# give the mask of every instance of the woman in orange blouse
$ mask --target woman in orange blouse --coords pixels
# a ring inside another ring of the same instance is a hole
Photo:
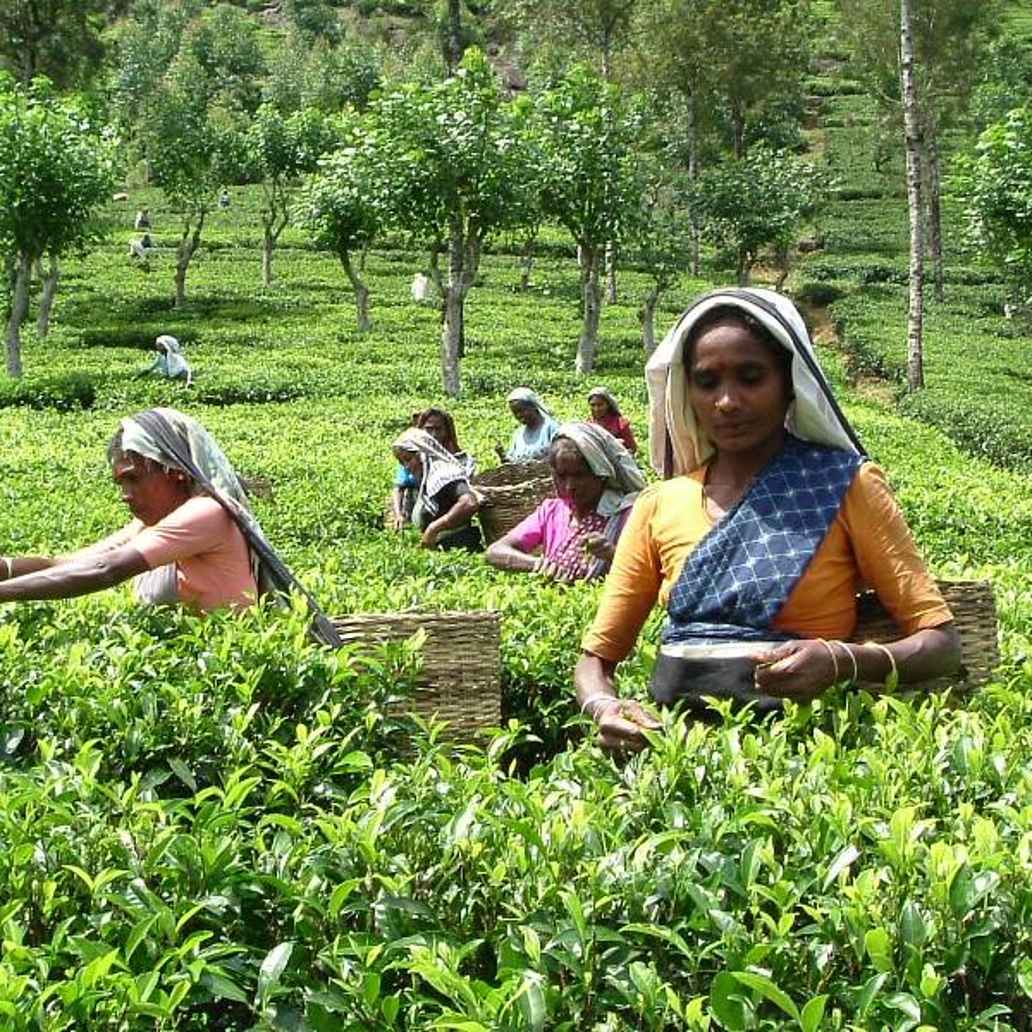
[[[661,704],[682,701],[705,717],[708,695],[752,703],[759,713],[780,709],[783,699],[810,700],[839,680],[885,681],[895,673],[901,681],[918,681],[951,672],[959,662],[959,643],[950,612],[918,556],[909,528],[879,469],[867,462],[817,363],[803,320],[789,301],[772,291],[723,290],[704,296],[684,314],[648,364],[652,461],[667,479],[642,492],[621,538],[596,618],[584,639],[575,678],[580,706],[598,722],[601,743],[608,748],[641,748],[655,722],[639,704],[619,699],[613,687],[615,666],[629,654],[652,607],[658,599],[668,611],[651,690]],[[856,624],[855,593],[862,584],[871,586],[907,636],[889,646],[846,644]]]

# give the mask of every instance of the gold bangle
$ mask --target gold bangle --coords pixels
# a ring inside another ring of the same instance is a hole
[[[888,659],[890,666],[890,671],[884,680],[884,686],[888,691],[892,691],[896,689],[899,683],[898,667],[895,658],[888,647],[881,643],[870,640],[864,643],[864,647],[872,646],[882,651]]]
[[[833,663],[833,677],[832,684],[837,684],[840,679],[839,663],[831,643],[822,638],[814,639],[827,649]]]

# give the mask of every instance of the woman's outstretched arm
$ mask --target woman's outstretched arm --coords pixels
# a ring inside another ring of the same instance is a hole
[[[138,550],[130,543],[102,551],[79,553],[62,561],[46,560],[41,556],[15,559],[14,578],[0,582],[0,602],[62,599],[75,597],[112,587],[148,570],[148,565]],[[51,565],[22,573],[23,565],[43,561]]]

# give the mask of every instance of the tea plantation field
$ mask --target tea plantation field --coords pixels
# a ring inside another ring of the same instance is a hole
[[[1005,407],[969,432],[913,419],[845,383],[846,364],[865,354],[891,364],[898,339],[897,239],[885,243],[889,285],[863,276],[888,218],[837,204],[828,216],[828,249],[796,278],[842,291],[833,309],[855,350],[822,356],[869,451],[888,470],[924,552],[938,575],[992,579],[1000,608],[1004,661],[993,684],[974,696],[830,696],[772,726],[701,727],[672,720],[651,753],[617,765],[594,748],[573,706],[570,671],[598,589],[553,587],[488,570],[478,556],[429,554],[379,526],[393,464],[388,445],[414,409],[440,401],[436,313],[411,302],[408,283],[423,261],[400,242],[368,255],[374,331],[360,338],[341,268],[290,230],[277,257],[277,286],[261,290],[255,198],[242,190],[215,220],[188,280],[189,307],[171,310],[174,216],[143,191],[110,216],[118,231],[106,247],[67,266],[49,340],[26,344],[26,381],[0,385],[0,540],[4,554],[71,548],[116,527],[126,516],[103,459],[119,417],[158,402],[197,414],[246,474],[267,477],[275,493],[256,507],[269,537],[330,612],[492,607],[502,612],[506,725],[479,748],[452,749],[440,732],[383,716],[383,702],[405,692],[415,669],[409,649],[330,653],[308,644],[303,612],[200,618],[136,610],[124,589],[71,602],[0,610],[0,1029],[454,1029],[459,1030],[1030,1029],[1032,1007],[1032,487],[1020,464],[1002,461],[995,433],[1032,441],[1031,409],[1001,384],[1032,382],[1026,342],[1009,335],[990,292],[959,282],[932,321],[928,394],[920,414],[965,405],[966,390],[983,389]],[[463,398],[452,407],[463,444],[489,465],[492,443],[512,433],[503,395],[518,383],[538,388],[560,418],[584,415],[587,385],[571,374],[577,331],[577,270],[571,250],[553,234],[524,294],[514,255],[489,253],[467,309]],[[619,302],[604,309],[599,372],[644,436],[643,360],[636,314],[645,280],[624,271]],[[197,374],[193,389],[134,378],[158,332],[180,337]],[[150,202],[161,252],[144,273],[124,256],[132,208]],[[972,332],[997,347],[984,383],[950,367]],[[655,626],[623,673],[623,691],[644,694]],[[723,278],[712,269],[664,300],[662,331],[692,295]]]

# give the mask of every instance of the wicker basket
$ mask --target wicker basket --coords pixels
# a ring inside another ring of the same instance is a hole
[[[411,712],[425,719],[435,717],[448,722],[447,736],[454,741],[469,742],[485,727],[501,725],[500,616],[495,611],[472,611],[468,612],[359,614],[336,618],[332,621],[343,644],[401,642],[423,629],[427,634],[423,647],[423,664],[411,705]]]
[[[486,543],[490,544],[504,536],[537,508],[546,499],[554,496],[554,486],[551,477],[547,479],[536,479],[513,485],[490,487],[477,486],[478,493],[481,497],[481,506],[478,514]]]
[[[535,461],[523,463],[505,463],[476,475],[472,478],[472,482],[475,487],[493,487],[510,486],[537,479],[550,478],[551,474],[551,469],[547,461]]]
[[[922,689],[939,690],[955,684],[962,678],[969,687],[979,687],[987,682],[999,661],[997,612],[991,583],[987,581],[941,581],[937,584],[953,613],[961,644],[962,671],[960,677],[956,675],[920,683]],[[871,592],[860,596],[858,603],[858,622],[854,637],[856,643],[871,640],[884,643],[900,639],[904,635]]]

